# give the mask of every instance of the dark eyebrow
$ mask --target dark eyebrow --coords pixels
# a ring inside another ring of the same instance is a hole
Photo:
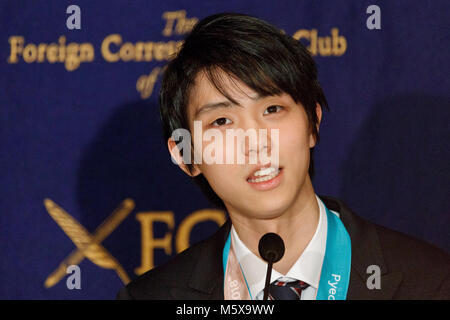
[[[209,103],[208,103],[204,105],[197,109],[194,115],[194,119],[196,119],[200,114],[216,108],[227,108],[236,105],[229,101],[221,101],[223,102]]]
[[[239,104],[237,104],[230,102],[232,101],[225,101],[209,103],[208,103],[202,106],[195,111],[194,118],[195,119],[202,113],[206,112],[213,109],[220,108],[228,108],[236,106],[238,106],[243,107]],[[261,99],[261,95],[256,95],[255,97],[251,97],[253,101],[254,100],[258,100]]]

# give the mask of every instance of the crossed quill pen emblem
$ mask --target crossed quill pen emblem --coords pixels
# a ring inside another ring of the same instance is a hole
[[[103,268],[115,270],[118,275],[124,284],[130,283],[130,279],[124,269],[116,259],[110,254],[106,248],[101,245],[101,242],[108,237],[128,215],[134,209],[135,205],[133,200],[128,198],[123,201],[102,223],[95,231],[94,234],[90,234],[79,222],[63,209],[54,202],[48,198],[44,200],[44,206],[50,215],[72,241],[75,245],[76,249],[70,253],[46,279],[44,285],[46,288],[50,288],[60,281],[66,274],[67,267],[71,265],[78,265],[85,257],[95,264]]]

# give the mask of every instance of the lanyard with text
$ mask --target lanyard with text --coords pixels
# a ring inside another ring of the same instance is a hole
[[[326,247],[316,300],[346,300],[350,276],[351,258],[351,239],[345,227],[339,218],[325,207],[327,220],[327,234]],[[224,286],[224,298],[227,300],[248,300],[253,299],[250,292],[248,285],[239,263],[232,249],[231,235],[229,235],[224,247],[223,254]]]

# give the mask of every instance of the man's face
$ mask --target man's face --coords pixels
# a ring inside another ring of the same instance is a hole
[[[225,89],[240,106],[234,104],[226,98],[214,87],[203,73],[199,73],[192,91],[188,109],[188,118],[192,135],[194,137],[194,121],[201,121],[203,134],[209,129],[213,128],[221,131],[225,137],[227,129],[257,130],[266,128],[267,136],[266,142],[259,138],[254,144],[247,139],[230,144],[224,139],[221,149],[214,151],[224,155],[227,149],[233,149],[235,156],[235,163],[209,164],[205,161],[195,166],[194,175],[202,173],[218,196],[222,199],[230,215],[237,214],[255,218],[274,218],[299,205],[305,181],[310,183],[308,172],[310,157],[310,148],[314,146],[315,140],[309,127],[307,115],[302,105],[296,104],[288,94],[258,98],[256,93],[238,80],[231,81],[228,77],[224,76]],[[275,160],[269,163],[261,161],[260,156],[264,151],[270,157],[277,147],[279,152],[278,165]],[[202,148],[203,155],[211,142],[203,140],[201,146],[194,142],[194,149],[197,153]],[[260,167],[275,167],[274,173],[266,170],[255,173]],[[256,153],[258,161],[256,164],[250,164],[251,153]],[[227,104],[206,108],[202,108],[207,104],[224,102]],[[236,163],[239,155],[245,158],[245,164]],[[278,138],[272,138],[272,129],[278,129]],[[261,181],[261,177],[269,180]]]

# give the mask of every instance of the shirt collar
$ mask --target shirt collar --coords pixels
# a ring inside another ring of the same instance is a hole
[[[272,270],[271,283],[281,277],[290,278],[303,281],[307,283],[312,287],[316,289],[318,288],[323,260],[325,254],[327,233],[327,219],[324,205],[316,194],[316,198],[319,208],[319,221],[315,232],[312,238],[300,257],[291,268],[285,276],[274,269]],[[231,231],[231,235],[233,243],[233,249],[237,259],[239,262],[248,285],[252,297],[256,297],[264,288],[267,268],[267,263],[251,252],[239,238],[239,237],[233,225]]]

